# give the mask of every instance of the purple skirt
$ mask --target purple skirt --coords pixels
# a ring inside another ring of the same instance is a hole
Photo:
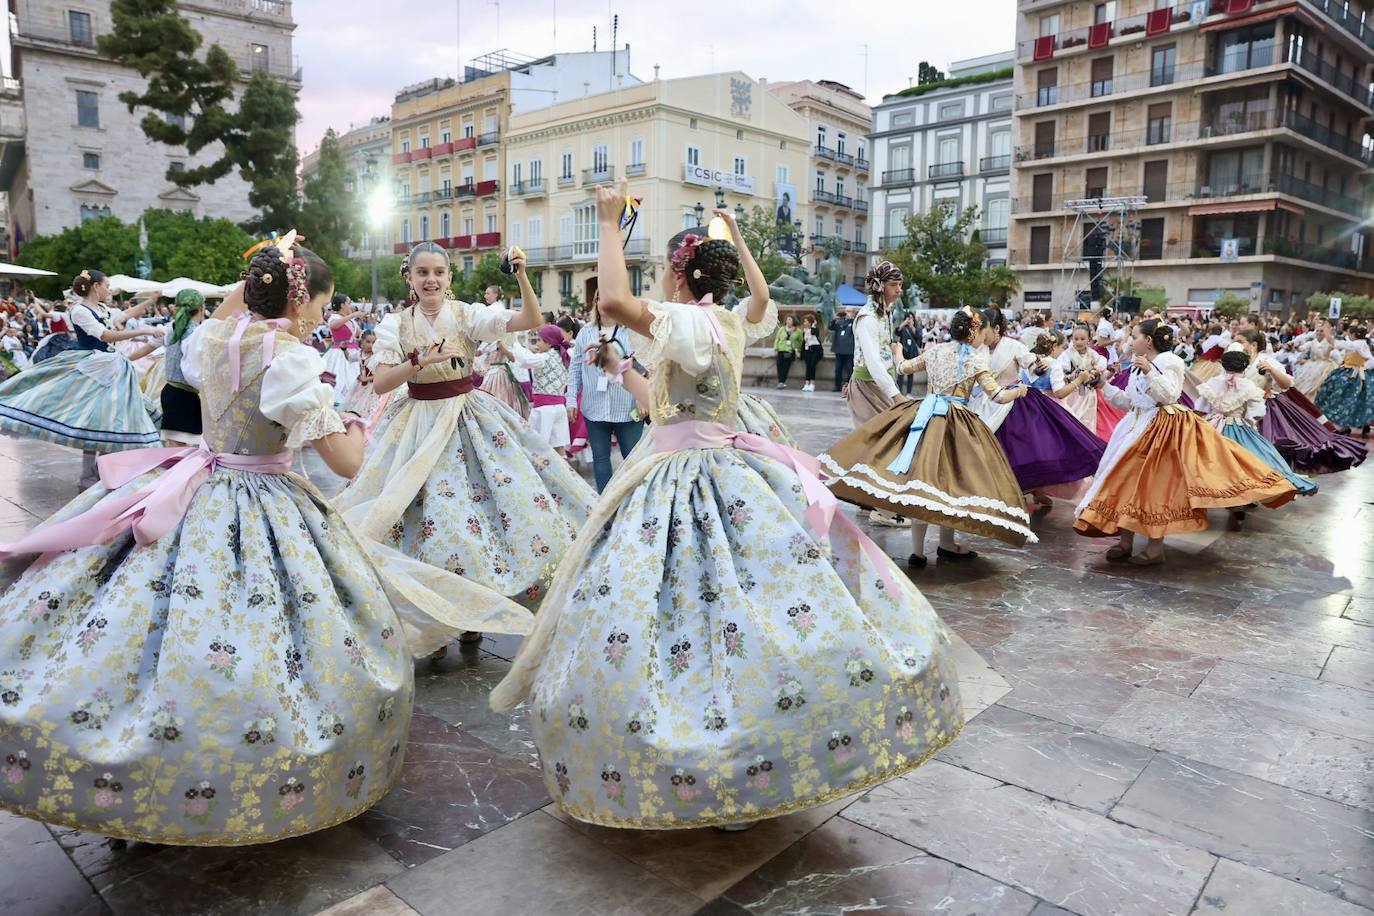
[[[1023,492],[1076,482],[1095,475],[1107,445],[1044,391],[1032,388],[1027,396],[1015,402],[995,436],[1001,445]]]
[[[1362,463],[1367,455],[1367,446],[1354,438],[1329,431],[1294,399],[1284,394],[1266,401],[1266,412],[1259,425],[1259,431],[1297,471],[1309,474],[1319,474],[1343,471]]]
[[[1128,367],[1120,371],[1113,379],[1113,385],[1121,390],[1125,390],[1129,382],[1131,368]],[[1190,396],[1181,391],[1179,398],[1179,403],[1190,410],[1194,409],[1194,404]]]

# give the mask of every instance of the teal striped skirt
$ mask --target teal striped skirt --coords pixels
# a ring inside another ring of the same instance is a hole
[[[137,372],[130,361],[119,353],[71,349],[26,369],[0,385],[0,430],[89,451],[104,453],[160,445],[160,437],[156,421],[160,411],[143,397]]]

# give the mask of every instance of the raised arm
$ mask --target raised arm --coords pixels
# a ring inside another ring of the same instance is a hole
[[[714,208],[713,214],[721,218],[727,225],[731,234],[731,239],[737,250],[749,291],[749,301],[746,315],[749,323],[758,324],[764,319],[770,300],[770,291],[766,280],[746,243],[738,226],[734,214],[726,208]]]
[[[642,302],[632,294],[623,252],[620,246],[613,244],[600,244],[598,258],[598,289],[601,314],[612,322],[624,325],[645,337],[650,336],[652,317]],[[619,193],[607,186],[597,187],[596,202],[601,238],[609,242],[619,236],[619,217],[628,193],[628,181],[622,180]]]
[[[539,300],[527,275],[525,255],[521,253],[510,258],[516,276],[522,299],[522,308],[520,312],[509,319],[506,327],[509,332],[516,332],[536,329],[542,325],[542,317],[539,307]]]

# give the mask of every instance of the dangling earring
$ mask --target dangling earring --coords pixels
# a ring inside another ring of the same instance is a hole
[[[309,330],[309,328],[303,316],[298,316],[297,323],[298,336],[302,338],[307,337]]]

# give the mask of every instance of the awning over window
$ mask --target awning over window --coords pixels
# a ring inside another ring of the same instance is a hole
[[[1305,212],[1301,207],[1270,199],[1257,201],[1209,204],[1190,207],[1188,211],[1188,216],[1213,215],[1239,213],[1264,212],[1271,211],[1281,207],[1286,210],[1305,216]]]

